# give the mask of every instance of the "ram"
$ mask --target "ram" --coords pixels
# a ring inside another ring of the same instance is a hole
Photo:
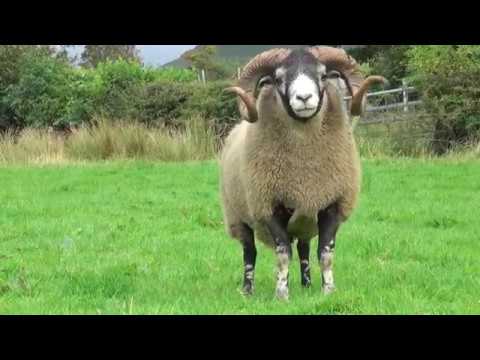
[[[335,290],[332,265],[337,231],[341,224],[347,220],[356,206],[361,182],[361,167],[349,119],[351,115],[362,115],[367,91],[372,84],[385,81],[382,77],[375,76],[364,79],[357,63],[342,50],[328,47],[314,47],[299,50],[275,49],[259,54],[245,66],[237,84],[227,90],[238,95],[240,111],[244,120],[233,129],[227,138],[220,159],[221,174],[220,179],[221,195],[226,231],[232,237],[239,240],[243,247],[244,265],[243,293],[252,295],[254,288],[254,274],[257,254],[255,239],[259,240],[275,250],[278,262],[276,292],[278,298],[287,300],[289,296],[288,279],[289,263],[292,257],[292,246],[296,240],[300,264],[302,286],[311,286],[309,255],[311,239],[319,235],[318,254],[321,267],[323,292],[329,293]],[[352,98],[348,109],[340,83],[346,84]]]

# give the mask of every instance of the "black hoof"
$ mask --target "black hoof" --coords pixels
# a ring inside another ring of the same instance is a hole
[[[302,287],[305,288],[310,288],[311,286],[311,281],[305,281],[303,282],[302,283]]]

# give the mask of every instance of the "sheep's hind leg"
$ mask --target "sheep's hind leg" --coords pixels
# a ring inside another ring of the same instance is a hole
[[[305,240],[299,239],[297,245],[298,254],[299,254],[300,265],[301,283],[303,287],[308,288],[311,286],[310,266],[309,262],[310,246],[310,240]]]
[[[275,242],[276,247],[277,263],[278,268],[276,290],[276,296],[282,300],[288,300],[289,294],[288,282],[289,272],[289,264],[292,254],[292,250],[290,238],[288,235],[286,228],[279,219],[273,217],[266,225]]]
[[[335,204],[324,210],[319,212],[318,217],[319,236],[318,255],[320,263],[322,275],[322,289],[325,294],[331,294],[335,289],[333,270],[333,261],[335,246],[336,235],[340,224],[340,219],[336,204]]]
[[[257,252],[254,240],[254,233],[252,229],[246,224],[242,224],[241,235],[240,235],[243,247],[244,268],[243,293],[246,295],[252,295],[254,290],[254,275],[256,260]]]

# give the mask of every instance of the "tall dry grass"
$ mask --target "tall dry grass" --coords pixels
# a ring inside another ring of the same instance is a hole
[[[220,142],[212,129],[205,120],[196,117],[184,122],[187,127],[181,130],[150,128],[138,122],[114,122],[103,119],[96,119],[95,126],[82,128],[67,137],[60,136],[46,130],[28,129],[17,135],[10,133],[0,135],[0,165],[19,164],[17,165],[39,164],[78,163],[92,161],[138,159],[168,162],[178,162],[214,159],[218,153]],[[410,128],[405,128],[406,122],[389,125],[356,126],[355,131],[358,146],[361,156],[368,159],[395,158],[404,157],[430,159],[435,158],[429,146],[428,133]],[[454,159],[471,159],[480,157],[480,143],[470,143],[457,146],[443,157]]]
[[[46,164],[125,159],[140,159],[170,162],[213,159],[217,153],[218,147],[215,135],[205,121],[199,118],[192,118],[185,122],[186,128],[181,130],[153,129],[137,122],[113,122],[103,119],[97,119],[95,126],[74,131],[70,136],[66,137],[59,136],[45,130],[33,129],[27,129],[15,137],[11,132],[0,137],[0,164]]]
[[[52,163],[62,163],[65,159],[64,144],[62,140],[46,130],[31,129],[27,129],[17,136],[10,132],[0,135],[0,164],[29,164]]]
[[[367,158],[392,157],[402,157],[425,158],[433,156],[431,145],[432,135],[433,133],[430,125],[424,121],[417,115],[396,113],[390,116],[394,117],[398,121],[391,121],[369,124],[364,122],[356,124],[355,130],[355,134],[361,155]],[[389,114],[383,114],[383,118],[388,118]],[[375,120],[374,116],[371,120]],[[379,118],[382,119],[382,114]]]

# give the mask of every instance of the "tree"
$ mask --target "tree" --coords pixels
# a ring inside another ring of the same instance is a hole
[[[207,74],[207,77],[214,79],[219,79],[224,78],[229,75],[227,70],[216,58],[217,53],[217,49],[215,45],[202,45],[192,50],[188,51],[182,55],[183,59],[191,63],[193,67],[199,70],[205,70]]]
[[[408,59],[407,52],[413,46],[409,45],[365,45],[365,46],[348,50],[348,51],[360,64],[367,64],[372,73],[381,75],[388,79],[392,87],[402,86],[402,81],[407,75],[407,69]]]
[[[53,45],[0,45],[0,130],[2,131],[8,128],[15,127],[19,125],[21,121],[16,117],[15,113],[6,99],[6,95],[9,88],[19,82],[21,75],[21,67],[24,60],[27,56],[39,57],[40,56],[52,56],[55,52]]]
[[[388,50],[397,45],[363,45],[365,46],[352,48],[346,51],[355,58],[359,63],[369,62],[374,59],[378,55],[388,51]]]
[[[24,57],[29,52],[36,52],[39,54],[46,54],[51,55],[55,52],[51,45],[0,45],[0,93],[8,86],[14,83],[18,80],[19,70],[19,65]]]
[[[408,51],[413,47],[410,45],[391,45],[382,51],[377,53],[372,59],[371,64],[374,72],[383,76],[389,80],[392,87],[402,86],[402,80],[407,77],[408,71]]]
[[[77,45],[55,45],[55,57],[58,59],[64,60],[72,64],[76,63],[78,59],[78,55],[73,54],[68,52],[68,50],[73,48]]]
[[[141,61],[138,50],[135,45],[85,45],[85,49],[81,55],[81,65],[85,67],[96,67],[100,62],[104,62],[108,60],[114,61],[120,59],[128,60],[132,60],[140,63]]]

